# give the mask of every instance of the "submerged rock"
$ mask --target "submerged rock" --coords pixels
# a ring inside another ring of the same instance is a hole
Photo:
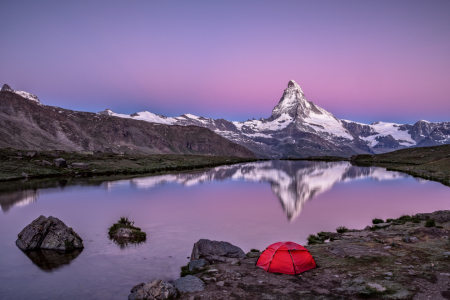
[[[147,284],[141,283],[135,286],[131,289],[131,293],[128,297],[129,300],[141,300],[145,299],[152,300],[157,299],[157,300],[174,298],[177,294],[176,290],[171,284],[164,281],[158,278],[157,278]]]
[[[203,291],[205,288],[205,283],[200,279],[196,277],[191,275],[187,275],[187,276],[179,278],[173,282],[174,287],[179,291],[183,293],[186,292],[190,292]]]
[[[232,261],[237,258],[245,258],[246,256],[242,249],[227,242],[220,241],[213,241],[206,239],[201,239],[194,244],[191,256],[191,261],[203,258],[211,263],[220,262],[225,262]]]
[[[74,232],[72,228],[67,227],[64,223],[57,218],[50,216],[47,218],[42,215],[36,219],[22,230],[18,235],[18,239],[16,240],[16,244],[20,249],[24,251],[38,249],[43,249],[65,251],[71,251],[75,249],[79,249],[84,248],[82,241],[78,234]]]

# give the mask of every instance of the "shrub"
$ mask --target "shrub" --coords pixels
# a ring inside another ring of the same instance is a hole
[[[436,227],[435,221],[434,219],[430,219],[426,221],[425,226],[426,227]]]
[[[373,225],[374,224],[378,224],[383,223],[385,222],[381,219],[376,218],[372,220]]]
[[[321,239],[321,238],[315,235],[311,234],[312,235],[309,235],[307,239],[308,241],[308,245],[316,244],[320,244],[324,243]]]
[[[255,249],[251,249],[250,252],[261,252],[259,250]]]
[[[344,233],[348,231],[348,228],[347,228],[343,226],[340,226],[336,228],[337,233]]]
[[[392,219],[390,218],[386,220],[386,223],[389,223],[395,221],[395,219]]]

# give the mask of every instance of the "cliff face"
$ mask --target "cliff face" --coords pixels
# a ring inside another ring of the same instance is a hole
[[[131,119],[127,119],[106,115],[68,110],[57,107],[46,106],[8,91],[1,91],[0,96],[0,147],[10,147],[24,149],[47,150],[56,149],[70,151],[97,151],[118,153],[141,154],[173,153],[182,154],[197,154],[223,156],[234,156],[252,158],[256,157],[251,151],[216,134],[209,129],[195,126],[183,126],[159,124]]]

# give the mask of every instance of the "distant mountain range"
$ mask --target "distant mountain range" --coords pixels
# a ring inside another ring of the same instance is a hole
[[[225,147],[238,148],[222,141],[219,143],[220,151],[210,150],[216,146],[204,139],[191,143],[202,133],[212,137],[218,135],[250,150],[259,158],[275,158],[321,156],[326,155],[347,157],[356,154],[372,154],[383,153],[409,147],[417,147],[450,144],[450,122],[433,123],[421,120],[412,125],[380,122],[365,124],[336,118],[333,114],[307,100],[301,88],[295,81],[291,80],[269,118],[242,122],[200,117],[190,114],[185,114],[178,117],[168,117],[145,111],[129,115],[116,113],[108,109],[98,113],[79,112],[43,105],[36,96],[26,92],[14,90],[6,84],[2,87],[0,109],[0,120],[15,120],[11,123],[3,122],[5,126],[0,132],[0,136],[8,137],[9,143],[4,137],[0,142],[0,146],[42,147],[46,146],[45,137],[49,138],[53,149],[75,148],[81,150],[93,150],[118,152],[165,153],[205,153],[215,155],[225,155],[222,153],[239,153],[239,156],[252,157],[244,148],[229,152]],[[20,138],[21,144],[14,140],[15,129],[24,130],[24,126],[14,122],[24,122],[23,116],[27,116],[28,138]],[[25,111],[25,106],[15,101],[16,109],[8,105],[6,100],[14,99],[10,95],[19,96],[36,105],[28,106],[32,111]],[[161,129],[177,133],[173,135],[161,132]],[[48,120],[44,123],[36,124],[37,120],[44,119]],[[188,139],[182,137],[186,132],[191,132]],[[210,130],[204,131],[193,128],[203,127]],[[148,129],[153,133],[151,138],[147,133]],[[30,113],[43,114],[31,117]],[[15,110],[22,112],[16,115]]]
[[[15,91],[5,84],[0,92],[0,147],[10,147],[18,149],[78,151],[96,151],[116,153],[139,154],[157,154],[166,153],[226,156],[233,156],[255,158],[254,153],[244,147],[228,140],[206,128],[195,126],[175,126],[152,123],[131,119],[113,117],[95,113],[74,111],[56,107],[43,105],[35,95],[20,91]]]
[[[431,146],[445,144],[450,144],[450,122],[432,123],[421,120],[412,125],[380,122],[365,124],[336,118],[333,114],[307,100],[303,91],[295,81],[290,80],[278,104],[274,107],[271,117],[266,119],[250,120],[243,122],[231,121],[201,117],[190,114],[185,114],[178,117],[168,117],[152,113],[147,111],[135,113],[131,115],[119,114],[107,109],[99,114],[146,121],[156,123],[172,125],[193,125],[207,128],[224,137],[251,150],[260,157],[280,158],[285,157],[302,157],[328,155],[342,156],[344,157],[355,154],[373,154],[387,152],[409,147]]]

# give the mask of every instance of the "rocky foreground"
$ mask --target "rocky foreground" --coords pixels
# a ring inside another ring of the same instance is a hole
[[[363,230],[349,230],[341,233],[323,232],[309,237],[309,241],[314,244],[306,246],[317,262],[319,267],[295,276],[269,273],[255,266],[260,252],[249,252],[245,258],[237,250],[217,251],[214,256],[194,257],[189,266],[183,267],[182,277],[171,284],[166,283],[162,286],[160,281],[156,280],[146,285],[153,293],[145,294],[150,299],[162,299],[163,294],[188,300],[203,299],[359,299],[363,298],[376,299],[450,299],[450,211],[439,211],[429,214],[420,214],[404,217],[384,223],[376,224]],[[144,283],[135,287],[129,299],[141,299],[137,295],[137,291],[145,292]],[[197,248],[196,243],[193,252],[194,256]]]
[[[209,168],[221,165],[233,164],[245,162],[255,161],[255,159],[230,156],[190,155],[166,154],[142,155],[128,155],[122,154],[87,151],[40,151],[20,150],[9,148],[0,149],[0,181],[4,181],[37,178],[62,177],[85,177],[119,175],[140,175]]]

